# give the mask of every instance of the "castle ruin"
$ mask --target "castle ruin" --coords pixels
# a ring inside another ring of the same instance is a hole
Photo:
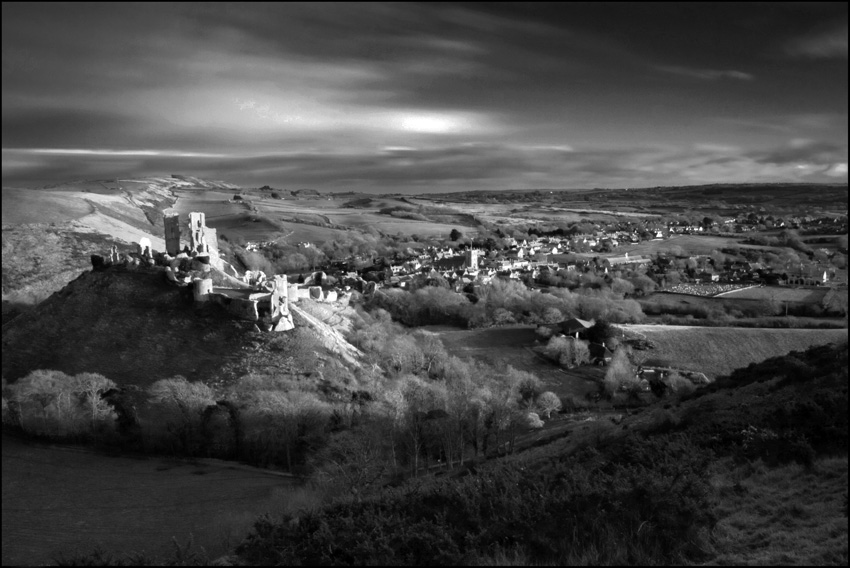
[[[204,212],[192,212],[188,215],[189,243],[181,249],[181,227],[179,214],[171,212],[164,215],[164,225],[166,252],[154,254],[149,238],[144,237],[136,244],[136,253],[119,255],[116,245],[111,248],[108,260],[100,255],[92,255],[92,263],[96,271],[119,265],[134,269],[141,266],[150,268],[163,267],[166,279],[173,285],[180,287],[190,287],[195,305],[217,304],[237,318],[254,322],[259,329],[265,331],[286,331],[295,328],[289,306],[289,284],[285,275],[275,275],[271,280],[249,272],[249,278],[239,278],[234,268],[219,257],[216,229],[206,227]]]

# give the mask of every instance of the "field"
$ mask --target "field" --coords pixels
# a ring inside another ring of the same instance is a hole
[[[727,293],[721,297],[725,299],[745,299],[800,303],[819,304],[826,295],[829,289],[824,287],[812,288],[759,287],[754,287]]]
[[[681,247],[686,254],[701,255],[709,254],[713,251],[732,247],[769,250],[775,249],[772,247],[742,244],[738,242],[747,237],[739,235],[732,237],[724,237],[712,235],[676,235],[667,239],[647,241],[635,244],[625,244],[616,248],[616,254],[620,256],[627,252],[633,255],[654,255],[661,251],[667,251],[676,246]]]
[[[645,297],[641,301],[662,306],[687,306],[692,308],[701,307],[708,309],[721,307],[742,310],[753,309],[765,301],[787,303],[791,305],[820,304],[828,292],[829,288],[787,288],[775,287],[756,287],[725,293],[719,296],[699,296],[691,294],[683,294],[671,292],[656,292]]]
[[[534,326],[522,326],[518,325],[476,330],[466,330],[445,326],[428,326],[423,328],[437,334],[450,354],[462,358],[470,357],[500,368],[505,368],[509,365],[519,370],[535,373],[543,382],[545,390],[551,390],[560,396],[574,396],[582,399],[589,393],[596,392],[604,373],[602,369],[594,367],[588,367],[566,370],[561,369],[531,350],[541,339],[536,335]]]
[[[62,552],[90,553],[97,545],[104,550],[125,553],[133,551],[155,556],[174,553],[173,537],[182,547],[193,534],[196,552],[202,546],[213,560],[239,542],[256,516],[267,511],[276,513],[287,507],[303,504],[306,493],[295,487],[291,479],[260,470],[213,460],[203,460],[194,464],[160,459],[136,459],[125,457],[108,457],[87,451],[32,445],[4,436],[2,444],[2,565],[41,565],[49,563]]]
[[[710,378],[726,375],[735,369],[776,356],[783,355],[793,351],[802,351],[811,346],[848,340],[848,329],[823,330],[714,327],[710,328],[700,327],[653,325],[621,325],[617,325],[627,336],[647,338],[656,348],[638,352],[649,358],[667,360],[677,367],[687,370],[703,372]]]
[[[44,192],[26,189],[11,189],[3,188],[2,193],[2,221],[3,225],[10,224],[58,223],[81,218],[94,212],[94,206],[74,195],[56,192]]]
[[[448,237],[449,233],[456,228],[468,236],[476,235],[477,230],[462,223],[438,222],[405,219],[377,213],[380,208],[409,205],[397,200],[364,198],[355,201],[356,209],[345,205],[352,202],[351,197],[327,199],[275,199],[265,194],[243,193],[243,202],[230,201],[235,193],[220,191],[197,191],[179,190],[175,210],[184,215],[192,211],[205,211],[207,225],[232,238],[240,237],[249,240],[274,240],[283,236],[289,244],[304,241],[318,243],[345,236],[345,228],[361,230],[371,227],[388,234],[418,235],[423,237],[438,236]],[[261,218],[260,223],[251,220],[257,217]]]

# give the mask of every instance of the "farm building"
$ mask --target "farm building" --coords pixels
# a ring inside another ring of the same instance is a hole
[[[598,365],[605,365],[609,364],[613,357],[613,353],[604,344],[590,343],[589,348],[592,363]]]
[[[560,330],[563,334],[577,338],[584,338],[586,331],[594,325],[594,321],[588,321],[576,318],[572,318],[558,324]]]

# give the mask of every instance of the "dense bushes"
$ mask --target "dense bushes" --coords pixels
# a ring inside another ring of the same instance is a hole
[[[67,440],[92,440],[106,447],[180,456],[201,456],[240,460],[257,465],[281,467],[293,472],[307,462],[308,458],[326,443],[337,407],[345,407],[321,401],[317,394],[292,389],[293,384],[264,377],[247,375],[228,393],[228,399],[216,399],[212,390],[201,382],[192,383],[180,376],[155,382],[145,390],[136,387],[120,389],[103,376],[85,373],[72,378],[56,371],[34,371],[11,386],[4,388],[3,422],[25,433]]]
[[[420,288],[411,293],[398,289],[387,289],[373,295],[366,305],[367,309],[381,308],[390,313],[394,319],[410,326],[434,324],[445,324],[469,327],[480,327],[516,323],[552,323],[573,317],[588,319],[602,319],[616,323],[639,322],[644,318],[640,306],[635,300],[625,300],[608,290],[595,290],[589,289],[574,293],[566,289],[553,289],[550,294],[527,288],[522,282],[496,278],[489,284],[476,287],[474,304],[465,296],[444,288],[432,286]]]
[[[114,410],[102,397],[105,393],[116,387],[115,383],[99,374],[83,373],[73,376],[54,370],[36,370],[9,386],[3,383],[3,425],[11,425],[31,434],[60,439],[88,439],[109,428],[116,417]]]
[[[570,368],[583,365],[590,362],[590,350],[587,342],[570,337],[557,336],[550,338],[546,346],[538,348],[541,353],[556,363],[564,367]]]
[[[534,463],[509,463],[480,469],[477,473],[463,478],[438,481],[417,490],[387,490],[370,500],[342,502],[298,517],[261,518],[238,551],[248,561],[261,564],[349,564],[438,565],[482,563],[504,551],[517,554],[527,563],[657,564],[679,562],[698,554],[703,532],[714,524],[705,472],[709,455],[694,448],[686,437],[664,436],[657,440],[632,439],[601,454],[592,449],[569,459],[555,458]]]

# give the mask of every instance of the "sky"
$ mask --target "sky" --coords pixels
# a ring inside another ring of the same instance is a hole
[[[465,3],[83,4],[9,3],[2,3],[2,186],[35,187],[72,180],[184,174],[256,187],[404,193],[531,188],[612,188],[747,182],[848,182],[848,3]]]

